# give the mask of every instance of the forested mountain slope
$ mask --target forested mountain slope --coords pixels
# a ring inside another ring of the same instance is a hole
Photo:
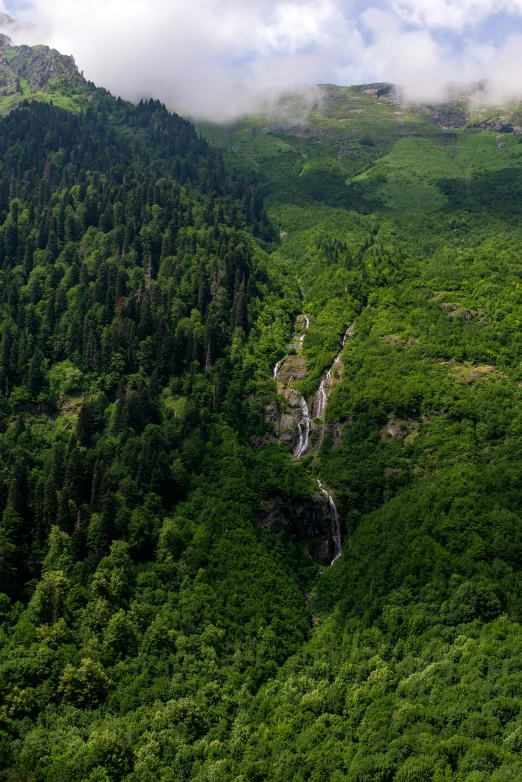
[[[306,476],[297,477],[284,453],[257,453],[243,443],[264,429],[262,407],[246,402],[246,391],[267,385],[274,353],[287,337],[297,301],[252,235],[270,231],[256,192],[224,170],[218,154],[197,137],[192,126],[153,102],[135,108],[110,100],[106,107],[80,115],[36,103],[20,108],[1,121],[1,260],[2,514],[0,548],[2,588],[2,765],[5,778],[49,779],[122,778],[138,764],[138,745],[161,701],[165,703],[165,721],[174,705],[192,726],[168,763],[181,751],[180,767],[191,773],[195,737],[226,730],[239,701],[275,671],[307,634],[307,613],[300,585],[310,566],[296,559],[290,539],[287,546],[261,537],[256,516],[261,496],[276,490],[289,501],[311,495]],[[272,339],[259,347],[259,326],[271,327]]]
[[[461,100],[444,107],[406,107],[386,85],[326,89],[311,113],[289,122],[300,102],[288,97],[285,119],[247,118],[230,127],[200,126],[213,147],[191,125],[152,100],[135,107],[92,87],[69,103],[67,80],[42,102],[25,103],[0,121],[0,504],[0,749],[1,779],[29,782],[149,782],[164,781],[501,782],[522,777],[522,688],[521,627],[522,274],[521,173],[517,107],[471,115]]]
[[[269,214],[281,230],[281,244],[274,257],[297,276],[309,325],[302,345],[307,374],[295,384],[314,409],[318,386],[335,359],[345,327],[353,323],[331,386],[325,424],[312,435],[312,453],[303,460],[334,494],[343,525],[343,556],[317,580],[309,603],[316,616],[313,638],[256,697],[243,719],[247,748],[229,768],[249,779],[424,780],[509,780],[521,777],[520,753],[520,527],[521,303],[521,159],[517,107],[472,114],[457,105],[435,110],[400,106],[385,93],[383,101],[372,88],[328,88],[317,110],[301,121],[248,118],[229,128],[201,127],[246,169],[252,159],[265,194]],[[446,119],[460,112],[459,123]]]

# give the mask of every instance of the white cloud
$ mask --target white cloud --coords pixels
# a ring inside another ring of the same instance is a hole
[[[362,42],[354,21],[346,16],[338,0],[251,0],[247,3],[233,0],[150,0],[146,3],[136,0],[33,0],[24,15],[37,25],[32,42],[45,42],[65,53],[73,53],[79,66],[89,79],[133,100],[146,96],[160,97],[172,107],[192,115],[232,116],[242,109],[248,109],[267,91],[305,82],[313,83],[337,61],[342,59],[347,45],[354,52],[362,49]]]
[[[451,31],[457,23],[462,27],[476,25],[494,12],[501,11],[522,14],[522,0],[423,0],[422,4],[412,0],[403,0],[399,14],[396,8],[384,10],[370,9],[361,15],[361,20],[374,36],[366,48],[365,59],[368,70],[374,69],[380,79],[391,81],[402,86],[406,97],[414,102],[441,101],[448,97],[448,83],[470,84],[488,79],[486,93],[481,93],[482,99],[492,104],[522,98],[522,35],[515,31],[497,48],[491,43],[476,38],[471,29],[457,39],[458,45],[439,35],[442,26]],[[405,25],[404,11],[407,5],[413,10]],[[445,13],[449,9],[454,13]]]
[[[392,7],[399,17],[412,24],[437,28],[460,30],[467,26],[476,26],[493,14],[505,12],[511,14],[522,15],[522,0],[397,0],[392,3]]]
[[[360,0],[152,0],[30,0],[16,11],[16,1],[10,12],[36,23],[32,43],[44,42],[74,56],[88,78],[131,100],[152,96],[166,102],[169,107],[190,115],[225,119],[258,107],[260,99],[296,84],[324,82],[359,83],[366,81],[391,81],[403,85],[411,99],[441,99],[448,81],[478,80],[490,76],[493,94],[522,93],[522,69],[518,67],[520,40],[514,35],[498,48],[478,35],[477,27],[495,13],[510,14],[522,24],[522,0],[369,0],[362,9]],[[449,40],[440,33],[451,32]]]

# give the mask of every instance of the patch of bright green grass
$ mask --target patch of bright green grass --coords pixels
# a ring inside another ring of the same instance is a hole
[[[183,414],[186,404],[186,397],[174,395],[171,393],[169,389],[164,389],[162,398],[166,409],[172,412],[175,418]]]
[[[54,105],[69,111],[75,112],[79,111],[79,106],[77,102],[66,96],[58,93],[49,94],[44,92],[28,93],[24,93],[23,95],[18,93],[13,95],[5,96],[0,97],[0,116],[4,116],[18,107],[23,100],[32,100],[49,103],[53,101]]]
[[[510,134],[498,134],[487,131],[477,133],[464,133],[459,136],[454,162],[468,177],[478,169],[498,170],[503,168],[510,167],[518,163],[522,163],[522,145],[519,138]]]
[[[294,118],[294,125],[287,118],[278,120],[272,116],[244,117],[234,123],[218,127],[210,123],[199,123],[198,128],[209,141],[222,149],[227,159],[234,164],[257,173],[265,190],[265,201],[276,223],[285,231],[286,213],[289,204],[302,209],[305,223],[308,219],[308,206],[314,204],[336,208],[355,209],[363,213],[390,210],[397,213],[430,214],[448,207],[451,192],[458,192],[461,200],[470,195],[468,184],[478,176],[484,178],[488,171],[498,171],[522,164],[522,147],[517,136],[469,126],[451,130],[441,126],[440,108],[406,106],[392,95],[377,98],[364,88],[321,85],[309,114]],[[485,112],[469,121],[518,121],[516,116],[505,116],[497,111]],[[466,121],[467,108],[463,103],[445,107]]]
[[[435,145],[431,140],[409,136],[396,142],[391,153],[382,158],[373,168],[357,177],[352,181],[365,181],[379,174],[387,180],[377,187],[377,194],[381,196],[388,207],[400,211],[429,212],[443,208],[448,202],[435,183],[443,178],[454,179],[464,178],[463,172],[455,163],[455,155],[453,150]]]
[[[276,157],[284,152],[292,151],[292,146],[270,131],[269,126],[261,119],[246,118],[229,129],[225,129],[211,123],[203,122],[197,123],[197,129],[209,142],[221,149],[233,159],[236,164],[259,171],[261,162]]]
[[[30,88],[29,84],[26,79],[19,78],[18,83],[19,83],[19,87],[23,96],[26,96],[30,94]]]

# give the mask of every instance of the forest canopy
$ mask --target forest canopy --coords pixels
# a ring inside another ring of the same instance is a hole
[[[0,778],[8,782],[284,782],[508,782],[522,776],[521,536],[522,372],[522,226],[517,207],[520,181],[519,139],[511,132],[500,143],[489,126],[443,130],[424,114],[410,114],[397,123],[394,104],[328,87],[323,112],[301,130],[251,119],[225,129],[192,125],[153,100],[133,106],[100,91],[91,105],[73,113],[50,102],[26,102],[0,120]],[[308,408],[308,446],[295,455]],[[343,554],[329,555],[337,521]],[[358,108],[346,130],[345,106]],[[316,405],[320,387],[327,393],[324,409]]]

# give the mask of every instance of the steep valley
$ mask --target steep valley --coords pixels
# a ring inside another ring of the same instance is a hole
[[[522,154],[519,106],[471,111],[464,95],[443,106],[409,106],[390,85],[321,86],[311,96],[286,95],[277,110],[222,126],[185,121],[153,99],[134,106],[85,81],[71,59],[41,47],[15,47],[2,39],[0,170],[0,779],[10,782],[501,782],[522,779],[522,339]]]

